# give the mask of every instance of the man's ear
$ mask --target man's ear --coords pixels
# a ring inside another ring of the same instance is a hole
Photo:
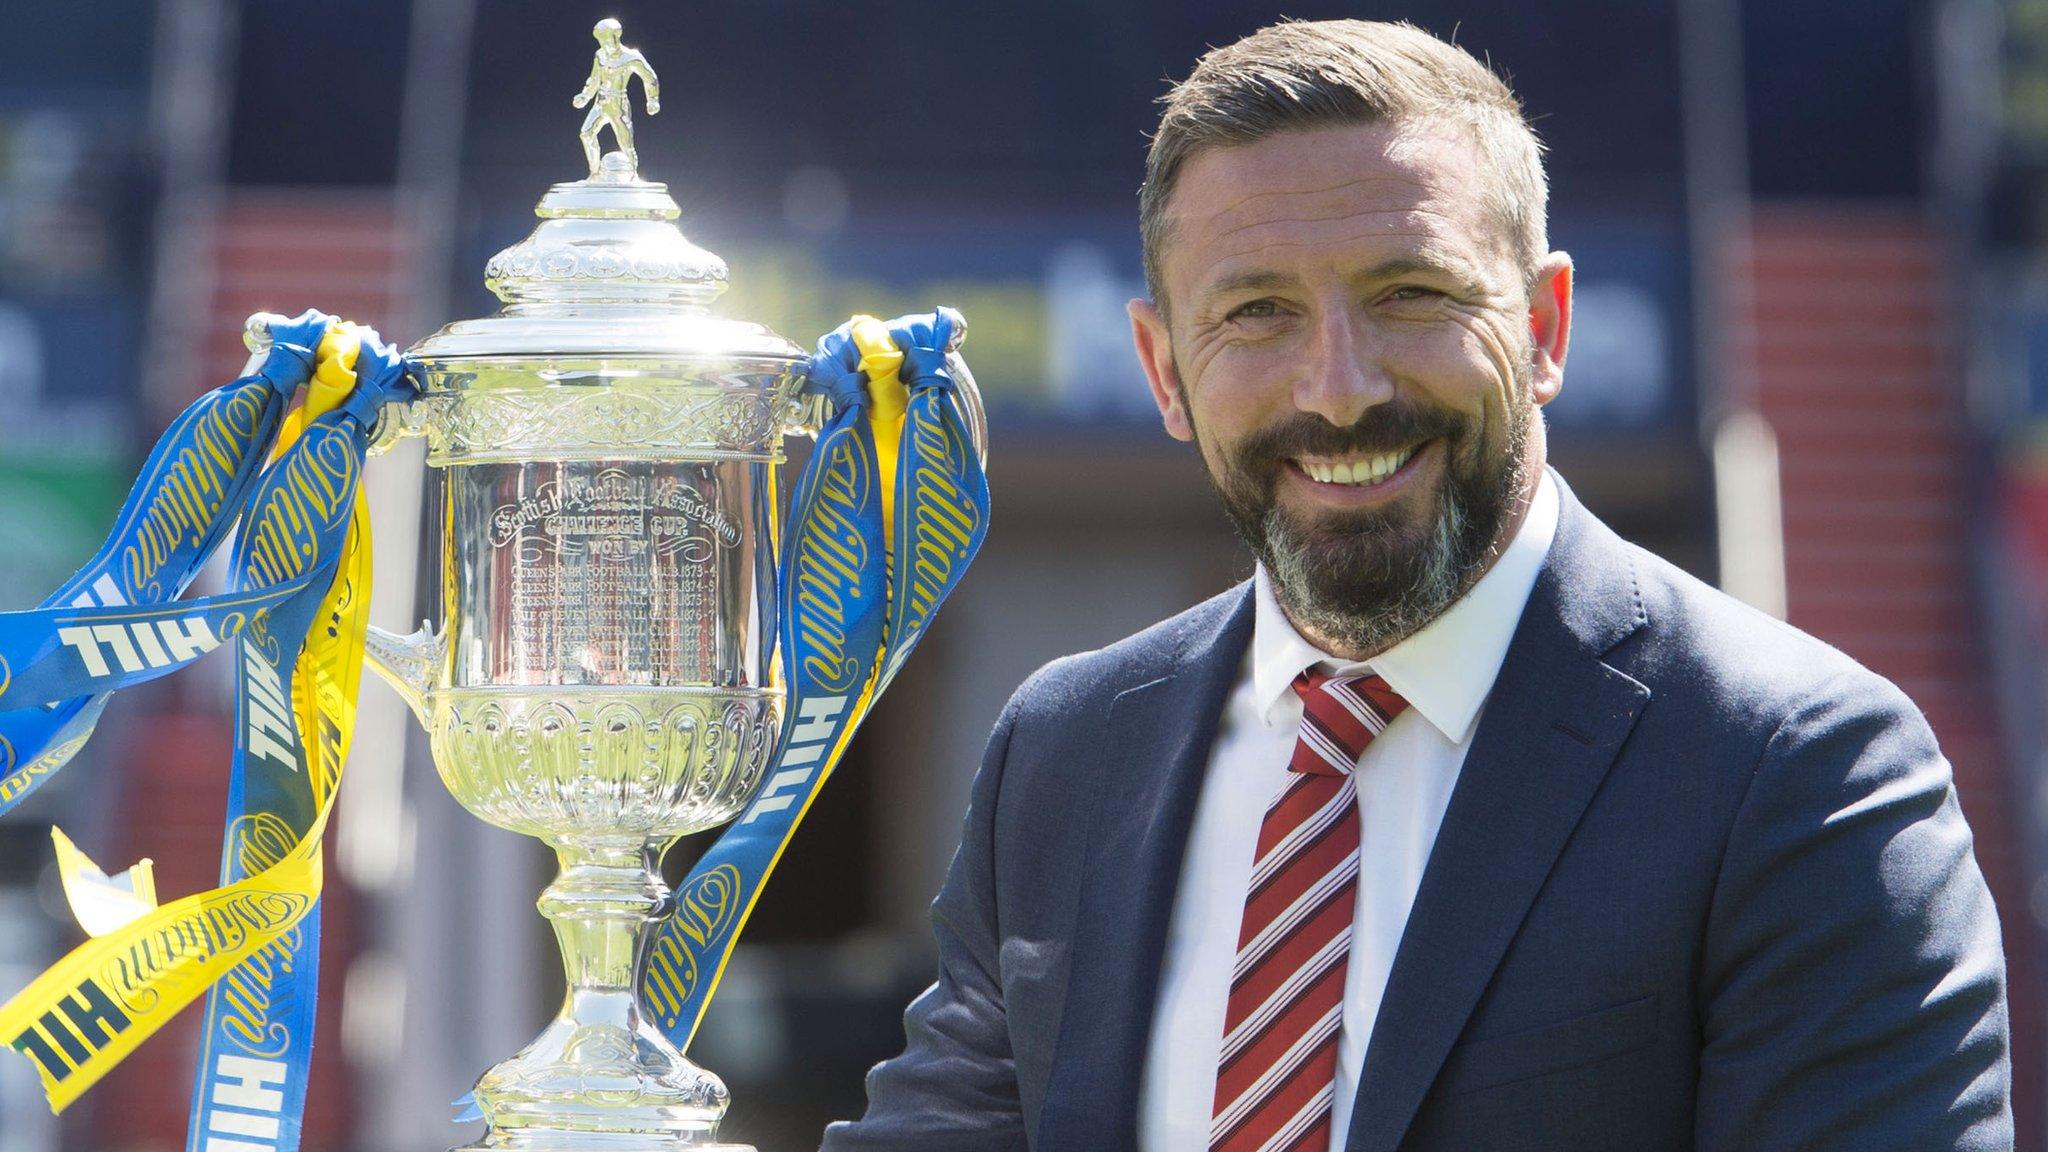
[[[1136,298],[1127,304],[1137,356],[1146,375],[1149,387],[1167,433],[1178,440],[1189,441],[1195,439],[1192,424],[1181,402],[1182,391],[1173,359],[1166,320],[1151,300]]]
[[[1573,294],[1573,264],[1567,252],[1551,252],[1541,264],[1530,294],[1529,320],[1533,347],[1533,399],[1537,405],[1548,404],[1561,390],[1564,365],[1569,345]]]

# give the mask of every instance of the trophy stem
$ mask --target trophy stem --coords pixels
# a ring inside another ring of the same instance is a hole
[[[542,894],[536,906],[551,922],[563,955],[572,1013],[588,1023],[607,1018],[623,1026],[628,1017],[637,1017],[638,960],[645,931],[666,907],[670,892],[657,873],[653,851],[640,843],[563,842],[556,845],[560,868],[558,877]]]
[[[746,1146],[716,1143],[716,1129],[728,1105],[728,1092],[718,1078],[687,1060],[642,1014],[638,994],[652,924],[669,907],[670,893],[657,871],[659,847],[641,840],[590,837],[554,840],[561,871],[537,902],[539,909],[552,923],[561,949],[568,988],[560,1014],[527,1049],[483,1075],[474,1095],[491,1131],[470,1149],[528,1152],[715,1152],[753,1152]]]

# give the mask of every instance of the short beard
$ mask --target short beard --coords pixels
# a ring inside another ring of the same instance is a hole
[[[1372,410],[1357,424],[1341,430],[1311,415],[1252,436],[1228,455],[1224,476],[1211,475],[1212,484],[1234,529],[1269,571],[1277,598],[1295,625],[1344,651],[1375,655],[1422,629],[1463,596],[1486,570],[1519,497],[1529,449],[1529,422],[1536,418],[1530,405],[1519,402],[1508,417],[1504,445],[1484,445],[1467,419],[1443,410],[1386,405]],[[1275,490],[1288,457],[1392,451],[1431,438],[1444,454],[1445,480],[1436,493],[1434,517],[1418,529],[1379,510],[1328,516],[1314,526],[1297,524],[1277,505]],[[1517,398],[1530,395],[1526,379],[1518,379]]]

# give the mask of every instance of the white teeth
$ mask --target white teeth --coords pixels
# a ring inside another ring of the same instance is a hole
[[[1357,486],[1375,484],[1384,480],[1403,465],[1417,451],[1413,446],[1398,452],[1351,460],[1320,460],[1300,459],[1295,462],[1315,481]]]

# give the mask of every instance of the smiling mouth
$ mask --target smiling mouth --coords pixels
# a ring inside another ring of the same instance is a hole
[[[1320,483],[1367,488],[1386,482],[1423,447],[1425,443],[1419,443],[1397,451],[1377,454],[1352,454],[1341,456],[1295,457],[1291,462],[1311,479]]]

